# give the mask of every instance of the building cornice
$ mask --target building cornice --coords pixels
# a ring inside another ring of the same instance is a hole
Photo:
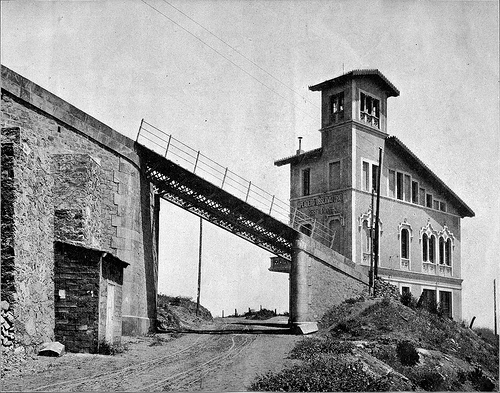
[[[451,277],[447,277],[436,275],[431,275],[417,272],[405,271],[380,267],[379,266],[378,271],[380,275],[387,276],[388,279],[395,278],[399,278],[407,280],[416,280],[420,281],[425,282],[426,285],[438,284],[440,283],[461,286],[463,279]]]

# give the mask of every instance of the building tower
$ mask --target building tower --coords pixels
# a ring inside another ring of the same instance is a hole
[[[296,155],[274,162],[278,167],[290,163],[291,179],[290,199],[292,207],[296,207],[315,220],[327,226],[335,233],[332,243],[332,249],[365,268],[368,275],[371,252],[370,234],[372,225],[371,191],[376,188],[379,148],[384,149],[384,160],[381,175],[381,196],[379,226],[380,236],[380,275],[399,287],[401,291],[411,291],[417,298],[423,294],[443,304],[450,317],[461,319],[460,218],[474,216],[473,211],[396,137],[387,134],[387,98],[399,96],[399,91],[380,71],[371,69],[353,71],[310,87],[311,91],[322,91],[321,147],[307,152],[298,151]],[[303,226],[302,231],[307,234],[313,226],[313,222]]]

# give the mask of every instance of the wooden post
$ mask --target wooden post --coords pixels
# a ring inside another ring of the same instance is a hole
[[[494,331],[496,337],[498,335],[497,324],[497,314],[496,295],[496,279],[494,279],[493,282],[493,286],[494,286],[493,290],[494,302]]]
[[[201,284],[201,279],[202,249],[202,224],[203,220],[200,216],[200,225],[199,246],[199,256],[198,277],[198,281],[197,298],[196,311],[196,315],[200,314],[199,313],[200,300]]]
[[[370,259],[369,282],[369,293],[370,295],[374,295],[373,288],[374,283],[373,281],[374,249],[374,215],[375,211],[374,206],[374,195],[375,191],[373,187],[372,189],[371,202],[371,212],[370,235],[370,243],[369,247],[370,255]]]
[[[377,279],[378,277],[379,253],[379,232],[380,198],[380,189],[382,166],[383,161],[382,160],[383,149],[379,147],[379,162],[377,178],[377,198],[376,202],[377,208],[376,206],[375,229],[375,245],[374,254],[375,252],[374,259],[374,278]]]

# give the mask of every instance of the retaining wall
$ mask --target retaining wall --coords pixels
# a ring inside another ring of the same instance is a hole
[[[145,334],[154,323],[156,298],[158,199],[152,195],[150,185],[141,172],[139,158],[134,149],[134,142],[6,67],[2,66],[2,130],[17,127],[17,136],[11,141],[8,136],[2,137],[2,144],[11,145],[14,159],[13,170],[5,174],[10,180],[2,184],[2,195],[9,186],[12,198],[4,204],[6,213],[13,214],[13,222],[6,222],[12,230],[2,240],[2,249],[11,250],[6,255],[12,266],[10,279],[4,284],[2,275],[2,295],[12,298],[11,306],[18,324],[19,343],[33,344],[53,338],[54,310],[53,287],[53,242],[59,236],[70,236],[59,225],[66,220],[81,220],[81,233],[72,233],[95,248],[109,252],[130,265],[125,269],[123,289],[123,334]],[[96,184],[89,182],[85,185],[88,199],[78,203],[78,196],[74,194],[73,208],[66,208],[64,198],[73,197],[69,195],[68,178],[61,182],[57,174],[64,173],[64,166],[75,159],[74,165],[86,164],[81,176],[86,179],[95,175],[100,179]],[[80,217],[77,210],[84,206],[91,210]],[[4,289],[11,285],[10,292],[4,295]],[[54,189],[54,179],[58,181],[58,186]],[[54,232],[55,223],[58,229]]]

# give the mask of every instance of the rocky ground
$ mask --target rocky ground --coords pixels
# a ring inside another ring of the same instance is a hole
[[[124,351],[112,356],[68,353],[60,357],[25,356],[22,352],[3,359],[1,391],[244,391],[248,390],[297,391],[408,391],[412,390],[441,391],[463,391],[498,390],[498,341],[483,338],[476,332],[458,323],[423,309],[405,306],[395,299],[351,299],[335,307],[322,318],[319,332],[305,337],[291,335],[287,327],[287,317],[275,317],[263,321],[243,318],[213,318],[208,314],[193,315],[193,305],[187,300],[174,298],[172,302],[160,307],[160,326],[164,332],[142,337],[123,337]]]

